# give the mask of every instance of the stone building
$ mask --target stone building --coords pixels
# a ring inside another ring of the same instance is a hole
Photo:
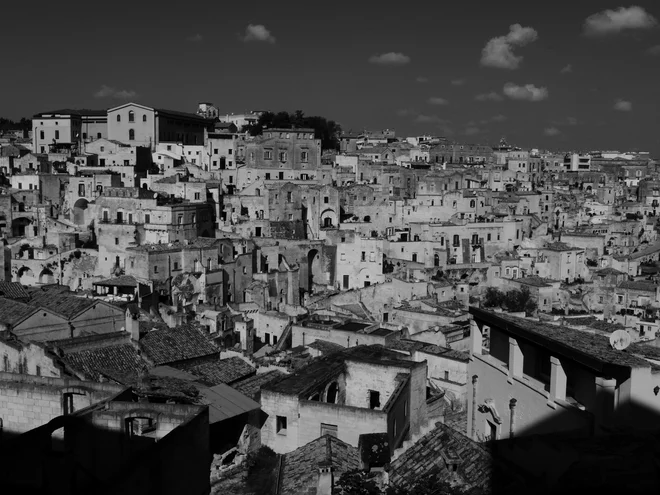
[[[321,357],[298,371],[278,381],[269,383],[262,387],[261,402],[263,411],[269,416],[262,428],[262,444],[269,446],[277,453],[290,452],[323,435],[330,434],[357,448],[360,435],[364,433],[386,433],[391,451],[401,445],[404,440],[417,433],[426,419],[426,363],[417,363],[400,359],[400,354],[377,346],[360,346]]]

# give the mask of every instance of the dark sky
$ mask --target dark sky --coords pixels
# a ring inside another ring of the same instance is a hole
[[[198,101],[211,101],[223,112],[236,113],[252,109],[297,110],[338,120],[345,129],[395,128],[398,135],[443,134],[458,140],[492,144],[502,137],[519,146],[555,149],[647,149],[659,157],[660,59],[660,2],[641,0],[635,3],[646,11],[626,11],[608,21],[594,17],[588,36],[584,30],[588,16],[630,5],[590,0],[575,0],[571,2],[495,1],[409,1],[392,4],[383,1],[319,2],[310,1],[178,2],[113,1],[102,4],[76,1],[37,2],[8,2],[3,7],[0,40],[5,49],[0,76],[0,115],[15,118],[62,107],[108,108],[131,100],[147,105],[194,112]],[[482,51],[491,38],[500,38],[490,45],[496,48],[482,65]],[[495,92],[502,101],[477,101],[474,96]],[[372,57],[390,53],[384,60],[398,63],[372,63]],[[266,27],[253,29],[253,39],[245,41],[247,25]],[[514,84],[508,94],[526,99],[514,99],[503,94],[506,83]],[[505,38],[514,24],[533,29],[515,29]]]

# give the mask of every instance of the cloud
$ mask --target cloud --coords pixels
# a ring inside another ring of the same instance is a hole
[[[474,135],[478,134],[482,132],[479,128],[474,126],[470,126],[465,129],[465,134],[468,135]]]
[[[660,56],[660,45],[656,45],[651,47],[647,50],[647,54],[654,56]]]
[[[546,99],[550,95],[546,87],[537,87],[532,84],[527,84],[523,86],[520,86],[513,83],[505,83],[503,90],[504,94],[510,98],[516,100],[520,100],[536,102]]]
[[[555,127],[549,127],[544,129],[544,135],[549,136],[556,136],[560,134],[561,132],[560,130]]]
[[[578,124],[578,120],[576,118],[572,117],[568,117],[567,120],[567,124],[573,126],[577,125]]]
[[[502,122],[507,120],[507,117],[504,115],[499,114],[492,117],[490,120],[494,122]]]
[[[100,89],[94,93],[94,98],[110,98],[122,100],[136,99],[139,95],[133,90],[118,90],[112,87],[106,85],[102,85]]]
[[[429,81],[429,79],[425,77],[421,76],[420,76],[416,78],[416,82],[421,83],[428,83]]]
[[[464,79],[455,79],[451,81],[451,84],[455,86],[461,86],[465,84],[466,80]]]
[[[523,27],[519,24],[514,24],[510,26],[510,32],[506,35],[490,39],[482,51],[481,65],[489,67],[508,69],[517,69],[522,61],[524,57],[515,55],[513,50],[518,47],[522,47],[534,41],[538,38],[538,34],[535,29],[528,27]]]
[[[573,69],[571,64],[569,64],[567,65],[561,69],[560,73],[562,74],[571,73]]]
[[[447,120],[434,115],[418,114],[414,120],[417,123],[428,123],[443,124],[447,124],[450,122]]]
[[[386,65],[404,65],[410,62],[410,57],[401,53],[390,52],[379,55],[374,55],[369,58],[369,62],[373,64]]]
[[[503,97],[499,94],[493,91],[494,92],[479,94],[475,96],[475,100],[480,101],[502,101]]]
[[[642,7],[636,6],[632,6],[627,8],[621,7],[615,10],[606,10],[589,16],[585,21],[583,28],[584,35],[589,36],[596,36],[617,34],[625,30],[648,29],[655,27],[658,23],[657,19],[645,11]]]
[[[434,105],[446,105],[449,103],[446,99],[439,97],[432,97],[428,99],[428,103]]]
[[[271,32],[263,25],[260,24],[256,25],[250,24],[246,27],[245,34],[242,38],[244,42],[256,41],[261,42],[267,42],[272,44],[276,42],[276,38],[272,36]]]
[[[417,114],[417,112],[411,109],[401,109],[396,112],[397,116],[404,117],[415,115]]]
[[[187,41],[194,42],[200,42],[203,40],[203,36],[201,34],[197,33],[193,35],[192,35],[187,38]]]
[[[615,110],[619,111],[623,111],[627,112],[632,111],[632,103],[628,101],[622,99],[618,99],[615,103],[613,107]]]

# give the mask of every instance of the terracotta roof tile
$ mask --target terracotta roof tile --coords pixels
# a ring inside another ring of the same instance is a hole
[[[139,342],[141,348],[148,358],[156,366],[201,357],[219,354],[218,348],[195,326],[187,324],[174,328],[164,328],[147,333]]]
[[[189,365],[183,364],[176,367],[182,369],[200,378],[205,383],[211,387],[220,383],[230,384],[256,374],[256,369],[237,356],[229,358],[211,362]]]
[[[242,379],[231,384],[231,386],[238,391],[246,396],[251,398],[254,400],[258,400],[262,386],[270,382],[288,376],[284,373],[278,370],[274,370],[266,373],[258,374]]]
[[[114,371],[119,372],[123,375],[131,375],[136,374],[146,365],[139,356],[137,351],[132,344],[123,344],[119,345],[68,353],[62,359],[73,368],[78,371],[84,374],[87,379],[98,381],[102,372],[109,371]]]

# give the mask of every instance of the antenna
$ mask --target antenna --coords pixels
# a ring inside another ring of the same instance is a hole
[[[627,348],[631,343],[631,338],[629,334],[626,330],[615,330],[610,337],[610,343],[612,347],[616,350],[623,350]]]

